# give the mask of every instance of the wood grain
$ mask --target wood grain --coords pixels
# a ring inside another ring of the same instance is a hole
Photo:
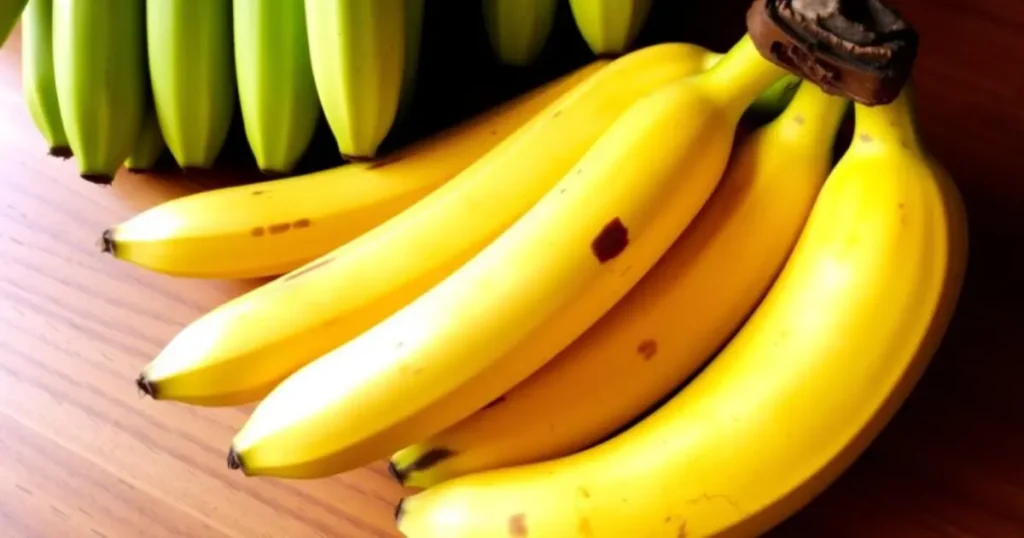
[[[213,183],[233,182],[238,178],[120,175],[112,188],[98,188],[77,179],[73,163],[50,159],[27,114],[20,90],[18,31],[0,52],[0,464],[0,537],[46,537],[393,537],[392,507],[403,493],[378,464],[327,480],[296,482],[246,478],[225,468],[225,448],[250,409],[201,409],[143,399],[132,388],[135,374],[179,329],[209,309],[259,283],[177,279],[149,273],[102,256],[94,246],[100,230],[147,207]],[[958,0],[893,0],[921,31],[924,46],[916,75],[924,134],[933,150],[953,172],[967,197],[972,221],[972,249],[969,278],[956,319],[931,369],[899,415],[858,463],[818,500],[772,533],[776,537],[1024,537],[1024,373],[1022,261],[1019,251],[1024,241],[1024,180],[1019,172],[1024,131],[1024,73],[1018,69],[1024,52],[1024,5],[1017,0],[962,1]],[[733,22],[745,3],[735,0],[723,10]]]

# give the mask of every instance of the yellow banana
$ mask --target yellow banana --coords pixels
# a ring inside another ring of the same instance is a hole
[[[23,10],[26,6],[26,0],[2,0],[0,3],[0,47],[4,44],[11,31],[23,13]]]
[[[650,10],[652,0],[570,0],[571,9],[578,28],[592,51],[598,55],[615,55],[622,54],[630,47],[644,23]]]
[[[131,152],[142,125],[146,100],[145,41],[145,21],[142,3],[137,0],[55,0],[53,7],[53,55],[55,79],[62,123],[82,177],[94,183],[109,184],[118,169]]]
[[[184,329],[142,373],[139,384],[156,397],[208,405],[225,405],[256,401],[293,371],[367,330],[425,292],[494,240],[542,197],[567,172],[624,109],[641,96],[666,83],[698,71],[705,61],[707,49],[689,44],[666,44],[642,50],[611,63],[550,105],[464,171],[398,215],[348,243],[277,280],[218,307]]]
[[[716,186],[726,166],[738,120],[753,99],[784,72],[763,58],[746,37],[709,72],[669,83],[631,105],[533,208],[475,257],[409,305],[351,341],[289,376],[261,402],[233,441],[229,463],[248,474],[303,478],[331,475],[366,464],[416,440],[435,433],[472,413],[538,369],[613,306],[651,267],[689,223]]]
[[[155,110],[151,102],[137,140],[131,153],[125,161],[124,165],[130,172],[140,172],[152,169],[165,151],[166,146]]]
[[[407,486],[427,487],[469,473],[565,456],[599,442],[660,401],[702,365],[734,332],[762,297],[788,256],[830,167],[833,140],[847,102],[828,95],[812,84],[803,84],[795,100],[781,116],[743,141],[718,189],[689,228],[636,287],[603,318],[540,371],[485,408],[447,430],[395,454],[390,469]]]
[[[823,187],[793,253],[768,295],[739,333],[700,375],[667,403],[631,429],[597,447],[563,459],[466,476],[408,498],[398,508],[399,529],[407,538],[488,538],[518,534],[535,538],[642,536],[652,538],[759,535],[793,513],[830,484],[857,457],[885,425],[917,382],[941,340],[957,300],[966,264],[966,221],[959,195],[945,172],[926,152],[915,132],[908,88],[892,105],[856,108],[857,123],[852,144]]]
[[[154,270],[179,276],[213,278],[247,278],[285,274],[359,236],[396,215],[460,172],[569,90],[601,69],[608,62],[601,59],[505,104],[376,161],[347,164],[334,169],[294,177],[205,191],[169,201],[142,212],[103,233],[104,249],[120,259]]]
[[[53,0],[32,0],[26,6],[22,15],[22,74],[23,94],[35,125],[48,144],[50,155],[67,158],[72,155],[63,126],[55,83],[52,34],[52,14]]]
[[[313,136],[320,114],[320,107],[313,79],[303,0],[233,0],[233,28],[235,63],[240,106],[245,132],[258,167],[267,174],[276,175],[290,172],[304,153]]]
[[[156,397],[209,405],[228,405],[258,400],[293,371],[376,325],[442,280],[495,239],[541,198],[576,162],[624,109],[639,97],[668,82],[698,72],[706,57],[706,48],[685,44],[667,44],[645,49],[611,63],[553,103],[461,173],[392,219],[274,282],[225,303],[182,330],[142,373],[139,384]]]
[[[305,2],[308,41],[316,89],[326,117],[342,155],[346,158],[356,160],[373,158],[390,129],[395,119],[400,100],[405,70],[406,38],[406,0],[320,0]]]
[[[231,0],[146,0],[146,22],[149,66],[153,97],[161,131],[169,149],[181,168],[208,168],[213,165],[227,137],[235,106],[235,75],[232,44]]]
[[[497,57],[502,63],[515,66],[527,66],[537,59],[544,47],[551,32],[557,8],[557,0],[482,0],[482,8],[485,27],[492,47]]]

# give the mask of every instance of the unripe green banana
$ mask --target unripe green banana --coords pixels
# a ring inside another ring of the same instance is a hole
[[[148,0],[146,18],[149,66],[153,97],[160,126],[167,145],[179,165],[184,168],[208,168],[212,166],[227,136],[234,110],[235,84],[232,43],[231,0]]]
[[[23,10],[26,5],[26,0],[0,0],[0,47],[4,44],[11,31],[21,15]]]
[[[618,55],[628,50],[644,23],[650,10],[651,0],[569,0],[574,18],[583,37],[593,52],[598,55]]]
[[[497,56],[502,63],[515,66],[525,66],[531,64],[540,54],[550,34],[557,9],[557,0],[483,0],[483,9],[484,21],[491,44]]]
[[[130,172],[139,172],[152,169],[166,148],[166,144],[164,140],[154,108],[150,106],[145,117],[142,128],[132,152],[125,161],[124,165]]]
[[[247,138],[259,168],[266,173],[276,176],[290,172],[306,150],[314,134],[320,114],[320,106],[313,79],[306,28],[303,0],[234,0],[234,50],[239,100]]]
[[[51,155],[66,158],[72,156],[62,122],[55,81],[53,58],[52,27],[52,0],[31,0],[22,14],[22,84],[23,94],[31,116],[41,135],[46,139]]]
[[[133,149],[143,121],[146,99],[144,21],[143,4],[138,0],[55,0],[53,7],[53,53],[56,85],[61,116],[69,144],[76,158],[81,176],[94,183],[109,184],[118,169]]]
[[[378,148],[390,130],[395,120],[405,75],[406,35],[406,0],[316,0],[305,2],[306,19],[310,53],[316,87],[325,115],[342,155],[347,159],[362,160],[376,156]]]

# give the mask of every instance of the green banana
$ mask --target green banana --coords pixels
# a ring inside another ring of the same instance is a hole
[[[621,54],[629,49],[644,23],[650,10],[652,0],[570,0],[571,9],[578,28],[592,51],[599,56]]]
[[[231,0],[148,0],[146,18],[149,66],[153,97],[159,123],[167,145],[179,165],[184,168],[208,168],[212,166],[227,136],[234,110],[235,83],[232,44]]]
[[[65,158],[71,157],[71,152],[63,126],[57,94],[53,60],[52,25],[53,0],[31,0],[22,14],[22,84],[23,94],[31,116],[38,130],[47,141],[50,155]]]
[[[320,107],[313,78],[307,35],[303,0],[233,0],[234,48],[238,93],[245,132],[259,169],[270,175],[282,175],[291,171],[306,150],[314,134],[320,114]]]
[[[514,66],[525,66],[531,64],[540,54],[550,35],[557,7],[557,0],[484,0],[482,5],[485,26],[493,49],[502,63]]]
[[[404,79],[406,46],[406,0],[318,0],[305,3],[306,20],[310,54],[316,88],[327,120],[343,157],[352,160],[363,160],[375,157],[378,149],[395,121]]]
[[[152,169],[165,150],[166,146],[154,108],[150,106],[145,117],[141,131],[132,152],[125,161],[124,165],[131,172],[139,172]]]
[[[118,169],[130,153],[141,129],[146,99],[144,21],[143,4],[138,0],[55,0],[53,7],[53,60],[59,107],[69,144],[76,157],[80,175],[93,183],[109,184]]]
[[[26,5],[26,0],[0,0],[0,47],[4,44],[11,31],[21,15]]]

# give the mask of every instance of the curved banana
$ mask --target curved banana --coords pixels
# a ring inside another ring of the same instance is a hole
[[[647,18],[653,0],[570,0],[570,6],[577,26],[592,51],[599,56],[621,54],[629,49]]]
[[[464,474],[565,456],[601,441],[660,401],[692,374],[729,338],[760,300],[788,256],[831,165],[832,143],[847,103],[841,98],[829,96],[812,84],[804,84],[794,102],[778,118],[743,141],[721,183],[697,218],[647,275],[610,312],[545,367],[490,405],[445,431],[395,454],[391,462],[392,473],[408,486],[429,487]]]
[[[55,0],[53,6],[53,55],[55,80],[62,123],[82,177],[94,183],[109,184],[120,166],[131,152],[142,125],[146,100],[145,42],[143,5],[138,0]]]
[[[656,538],[759,535],[802,507],[846,469],[886,424],[919,379],[941,339],[957,300],[966,264],[966,221],[959,195],[940,165],[928,156],[915,132],[912,107],[906,90],[894,103],[873,108],[857,105],[854,141],[823,187],[793,253],[768,295],[739,333],[700,375],[667,403],[631,429],[597,447],[560,460],[466,476],[408,498],[398,507],[399,528],[405,537],[487,538],[508,536],[511,527],[528,529],[530,538],[642,536]]]
[[[431,288],[494,240],[537,202],[576,162],[624,110],[638,98],[669,82],[700,70],[707,49],[689,44],[666,44],[642,50],[612,62],[557,100],[476,162],[406,210],[350,242],[271,283],[223,304],[184,329],[142,373],[140,384],[156,397],[202,404],[223,405],[256,401],[292,372],[365,331]]]
[[[126,159],[124,165],[131,172],[140,172],[152,169],[167,147],[163,137],[155,110],[151,105],[148,110],[138,137],[131,154]]]
[[[232,46],[231,0],[146,0],[146,22],[149,66],[153,98],[163,136],[178,165],[184,168],[208,168],[212,166],[227,136],[235,106],[235,75]]]
[[[395,120],[405,76],[406,32],[406,0],[320,0],[305,2],[308,41],[316,89],[327,120],[343,157],[352,160],[373,159]]]
[[[52,34],[52,16],[53,0],[32,0],[26,6],[22,15],[22,84],[23,94],[31,116],[37,128],[48,144],[50,155],[67,158],[72,155],[63,126],[55,81]]]
[[[234,52],[238,94],[245,132],[259,168],[267,174],[278,175],[290,172],[305,152],[314,134],[320,114],[320,107],[312,72],[303,0],[234,0],[233,19]]]
[[[527,66],[537,59],[544,47],[550,35],[557,10],[557,0],[482,0],[482,8],[485,27],[493,50],[502,63],[514,66]]]
[[[601,69],[608,61],[599,60],[456,126],[376,161],[347,164],[336,168],[295,177],[206,191],[164,202],[104,232],[104,249],[118,258],[156,271],[179,276],[210,278],[247,278],[278,275],[291,271],[374,228],[393,217],[459,173],[560,96]]]
[[[669,83],[632,104],[532,209],[466,264],[404,308],[346,344],[302,368],[278,385],[258,406],[233,441],[229,463],[248,474],[303,478],[324,476],[353,469],[458,422],[524,379],[574,340],[631,289],[687,226],[716,186],[726,166],[738,120],[753,99],[784,72],[761,57],[748,38],[743,40],[710,71]]]
[[[0,2],[0,47],[5,43],[11,31],[23,14],[23,10],[26,6],[26,0],[4,0]]]

